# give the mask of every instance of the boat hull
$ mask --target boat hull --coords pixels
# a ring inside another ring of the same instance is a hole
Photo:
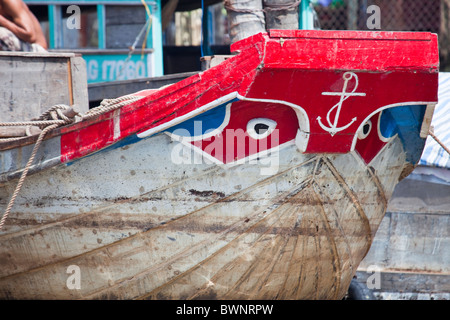
[[[342,299],[358,265],[369,249],[374,235],[385,213],[387,201],[405,166],[405,156],[400,139],[394,138],[371,163],[368,167],[356,152],[337,155],[300,154],[294,143],[279,149],[277,174],[261,175],[261,169],[267,168],[268,162],[238,164],[231,166],[220,166],[206,162],[181,166],[173,163],[173,156],[182,144],[172,140],[167,134],[160,134],[133,144],[96,154],[69,165],[61,165],[29,177],[3,230],[0,251],[1,262],[0,297],[12,299],[136,299],[140,298],[163,299]],[[2,198],[14,188],[14,182],[1,187]],[[80,288],[73,288],[74,274],[78,270]]]
[[[437,36],[426,33],[336,32],[273,30],[268,33],[255,35],[231,45],[233,56],[203,72],[164,88],[135,93],[132,100],[122,97],[119,105],[105,105],[78,121],[51,131],[44,138],[32,166],[28,164],[37,135],[0,144],[0,210],[5,211],[26,165],[29,172],[0,232],[0,299],[342,299],[360,262],[368,251],[397,181],[410,172],[420,157],[437,97],[438,65]]]

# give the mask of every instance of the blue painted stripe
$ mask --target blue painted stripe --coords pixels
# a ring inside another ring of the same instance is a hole
[[[420,132],[426,108],[426,105],[415,105],[411,106],[404,106],[391,108],[383,111],[380,120],[380,130],[382,135],[387,138],[391,137],[397,134],[402,141],[406,155],[406,160],[414,165],[418,163],[421,157],[425,143],[425,139],[420,138]]]
[[[237,98],[224,104],[218,106],[184,122],[177,125],[165,131],[181,136],[191,137],[195,137],[200,136],[220,127],[225,120],[226,114],[226,105],[233,101],[237,101]]]

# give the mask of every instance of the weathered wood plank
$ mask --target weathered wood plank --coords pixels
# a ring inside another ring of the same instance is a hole
[[[2,112],[0,116],[0,121],[7,122],[27,121],[37,117],[56,104],[77,105],[78,111],[83,112],[88,110],[86,71],[83,59],[72,54],[47,53],[49,54],[8,53],[2,52],[0,56],[0,86],[4,89],[0,94],[0,101]]]
[[[399,271],[395,272],[381,271],[379,274],[379,288],[373,288],[373,293],[423,293],[427,294],[438,293],[444,293],[450,296],[450,274],[429,273],[417,272],[406,272]],[[357,271],[357,280],[365,285],[369,284],[374,286],[373,272],[367,272],[364,270]]]

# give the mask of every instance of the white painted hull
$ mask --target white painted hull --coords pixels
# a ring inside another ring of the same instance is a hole
[[[267,163],[246,163],[232,166],[203,163],[181,165],[173,163],[171,158],[181,145],[165,134],[160,134],[127,146],[97,153],[68,165],[60,165],[28,176],[0,235],[0,299],[144,299],[342,299],[360,262],[369,249],[374,235],[384,215],[387,202],[406,164],[401,142],[394,137],[367,167],[355,151],[339,155],[301,154],[293,143],[280,148],[277,173],[261,176],[261,168],[267,168]],[[0,185],[1,211],[16,185],[17,179]],[[69,266],[79,267],[79,289],[71,286],[72,275]]]

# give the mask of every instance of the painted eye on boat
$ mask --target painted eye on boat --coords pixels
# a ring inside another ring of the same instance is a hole
[[[372,128],[372,124],[371,120],[368,120],[362,127],[359,131],[358,134],[358,138],[361,139],[365,139],[369,134]]]
[[[264,118],[257,118],[250,120],[247,125],[247,134],[254,139],[262,139],[270,135],[275,128],[277,124],[276,122],[270,119]]]

